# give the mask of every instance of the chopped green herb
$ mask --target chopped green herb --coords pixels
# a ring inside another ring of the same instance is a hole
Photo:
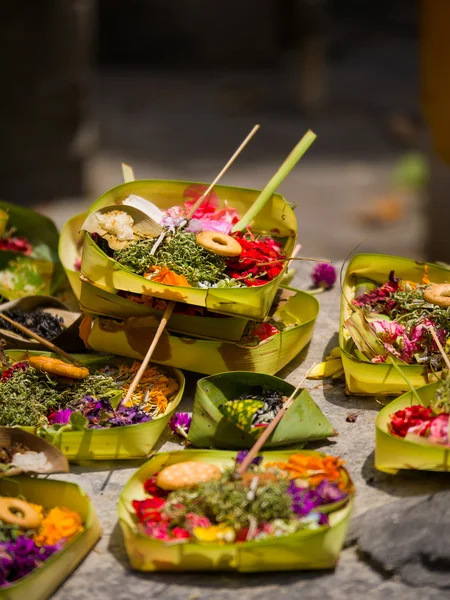
[[[195,286],[199,282],[215,283],[222,279],[226,266],[225,259],[221,256],[212,253],[196,243],[196,235],[192,233],[179,232],[167,235],[163,242],[152,256],[151,252],[156,240],[144,240],[120,250],[114,251],[114,259],[138,275],[144,275],[153,266],[165,267],[179,275],[183,275],[191,285]]]
[[[258,523],[271,521],[278,518],[288,520],[293,517],[291,497],[285,493],[289,485],[288,481],[279,480],[258,485],[253,494],[249,494],[249,488],[234,479],[234,474],[232,469],[219,480],[200,484],[194,489],[183,489],[171,493],[170,498],[163,509],[171,518],[171,525],[178,523],[182,524],[187,513],[201,514],[218,523],[228,523],[235,527],[249,527],[252,516]]]
[[[109,376],[93,374],[83,380],[70,380],[42,373],[32,367],[29,367],[25,370],[16,370],[8,380],[0,383],[0,426],[26,426],[35,427],[48,425],[47,414],[65,407],[70,403],[87,396],[107,398],[117,394],[117,386],[113,378]]]

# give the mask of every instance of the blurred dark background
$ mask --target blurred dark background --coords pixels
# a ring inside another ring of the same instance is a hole
[[[248,0],[38,0],[17,0],[1,3],[0,16],[3,87],[1,96],[2,154],[0,165],[0,198],[32,206],[53,217],[59,226],[70,216],[85,209],[96,196],[121,181],[121,160],[133,165],[138,177],[211,181],[254,124],[260,122],[262,129],[222,181],[226,184],[262,188],[308,127],[320,136],[306,156],[279,190],[295,205],[299,220],[299,237],[304,253],[343,259],[353,247],[368,237],[361,250],[404,254],[419,258],[423,253],[423,201],[427,170],[423,127],[419,107],[418,46],[418,10],[414,0]],[[403,164],[414,171],[412,178],[397,175]]]

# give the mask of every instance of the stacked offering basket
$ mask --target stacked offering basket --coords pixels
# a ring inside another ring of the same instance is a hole
[[[239,369],[275,374],[294,358],[311,339],[314,325],[318,312],[318,302],[312,295],[293,289],[284,292],[285,297],[276,309],[274,302],[288,267],[286,260],[280,275],[264,285],[234,288],[212,288],[185,287],[159,284],[133,273],[103,252],[88,233],[80,233],[80,229],[86,217],[105,207],[119,206],[128,196],[134,195],[152,202],[162,211],[183,203],[185,190],[189,187],[202,185],[190,182],[139,180],[120,185],[110,190],[91,206],[87,214],[74,216],[65,226],[61,234],[59,250],[62,263],[83,311],[89,318],[83,329],[83,337],[88,349],[139,359],[144,357],[163,313],[143,304],[137,304],[123,297],[117,292],[128,292],[200,307],[208,311],[207,317],[190,316],[173,312],[151,361],[169,366],[210,374]],[[286,256],[290,256],[295,245],[297,227],[295,214],[281,195],[274,194],[254,219],[252,227],[253,232],[276,235]],[[241,341],[249,320],[260,322],[266,320],[271,310],[277,310],[277,317],[286,329],[256,345],[245,344]],[[260,195],[258,191],[217,185],[214,190],[222,208],[226,202],[242,216]],[[77,260],[81,265],[81,273],[75,270]]]

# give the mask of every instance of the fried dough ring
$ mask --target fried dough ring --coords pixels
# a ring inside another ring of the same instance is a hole
[[[86,379],[89,375],[89,370],[84,367],[77,367],[55,358],[41,356],[29,357],[29,365],[41,371],[56,375],[73,379]]]
[[[427,288],[424,292],[424,297],[425,301],[430,303],[435,304],[443,308],[447,308],[450,307],[450,284],[433,284]]]
[[[204,231],[197,234],[196,239],[197,244],[209,251],[220,256],[231,257],[239,256],[242,252],[242,248],[237,240],[230,236],[219,232],[211,231]]]
[[[7,497],[0,497],[0,520],[6,523],[19,526],[24,529],[36,529],[42,523],[42,516],[28,503],[20,499]],[[18,511],[22,514],[12,512],[11,508]]]

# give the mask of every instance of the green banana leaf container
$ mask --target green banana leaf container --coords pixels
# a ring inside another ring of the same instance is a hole
[[[209,375],[230,371],[243,370],[273,375],[289,363],[311,340],[315,323],[319,310],[319,305],[315,296],[294,289],[295,293],[276,314],[285,325],[296,324],[254,346],[229,341],[201,339],[173,334],[164,331],[152,357],[152,362]],[[112,352],[116,354],[142,360],[148,348],[148,340],[154,336],[157,326],[153,319],[141,318],[133,318],[122,321],[95,317],[92,321],[90,331],[85,340],[88,348],[100,352]]]
[[[287,262],[279,276],[263,286],[236,288],[201,288],[174,286],[159,284],[133,273],[105,254],[95,243],[89,234],[85,234],[82,256],[81,272],[93,284],[104,288],[132,292],[204,307],[211,311],[238,317],[262,321],[266,318],[287,268]],[[108,191],[89,208],[88,215],[104,207],[121,204],[129,195],[133,194],[149,200],[162,210],[178,205],[182,205],[186,199],[184,194],[190,186],[204,185],[192,182],[161,180],[136,180],[118,186]],[[293,210],[281,195],[274,194],[255,219],[252,230],[256,233],[263,232],[276,232],[278,237],[284,240],[283,250],[288,257],[293,250],[297,233],[297,222]],[[242,216],[259,196],[260,191],[217,185],[214,190],[220,201],[220,206],[224,207],[225,200]]]
[[[427,276],[432,283],[443,283],[450,282],[450,270],[435,264],[418,262],[407,258],[378,254],[358,254],[349,262],[342,287],[339,342],[345,375],[346,385],[346,392],[353,395],[384,396],[397,396],[410,389],[408,384],[392,364],[384,363],[372,363],[358,351],[344,325],[345,321],[351,316],[352,310],[351,302],[358,294],[357,290],[371,288],[382,284],[388,280],[390,271],[394,271],[396,277],[417,283],[421,283],[427,266]],[[426,367],[419,365],[401,365],[401,371],[414,388],[429,384]]]
[[[412,392],[405,393],[390,403],[381,410],[376,419],[376,432],[375,465],[378,470],[391,474],[395,474],[401,470],[417,470],[450,472],[450,448],[442,445],[428,443],[425,438],[421,439],[402,438],[391,433],[389,427],[391,417],[394,413],[407,407],[419,404],[428,407],[441,382],[435,382],[417,389],[416,392],[420,402]]]
[[[233,467],[236,453],[210,450],[185,450],[181,452],[159,453],[142,466],[131,478],[125,486],[119,499],[118,513],[131,569],[141,571],[216,571],[253,572],[312,570],[333,568],[337,563],[344,541],[352,508],[352,500],[344,506],[329,514],[330,526],[265,540],[221,545],[217,543],[191,543],[171,544],[150,538],[138,532],[133,515],[132,501],[144,499],[143,483],[151,476],[169,465],[186,461],[203,461],[223,467]],[[288,459],[293,451],[264,451],[264,461],[283,461]],[[302,451],[306,455],[319,453]],[[351,482],[350,478],[345,471],[347,479]]]
[[[80,300],[81,294],[81,285],[80,272],[76,267],[81,264],[81,259],[84,234],[81,229],[87,215],[85,212],[72,217],[66,222],[61,230],[59,241],[58,250],[59,258],[68,279],[73,292],[77,299]]]
[[[13,230],[12,237],[26,238],[32,248],[25,254],[10,250],[0,250],[0,295],[9,300],[16,300],[25,296],[36,295],[52,295],[61,285],[65,279],[64,270],[58,258],[58,248],[59,234],[55,225],[50,219],[32,210],[6,202],[0,200],[0,233],[3,237],[7,231]]]
[[[49,479],[38,479],[25,476],[19,476],[12,478],[0,478],[0,496],[15,496],[23,495],[27,501],[50,508],[56,505],[63,506],[80,514],[84,522],[84,530],[77,535],[65,545],[63,549],[52,556],[39,567],[27,576],[8,586],[0,589],[0,600],[47,600],[70,575],[90,552],[101,537],[101,528],[93,506],[85,492],[77,484]]]
[[[180,314],[174,311],[168,320],[167,329],[175,333],[208,339],[217,339],[233,341],[240,341],[249,320],[215,313],[210,313],[206,316]],[[163,311],[154,309],[148,306],[131,301],[116,294],[97,287],[86,281],[81,281],[81,288],[80,307],[83,313],[95,316],[103,316],[121,319],[137,317],[153,317],[157,326],[163,315]]]
[[[290,397],[295,390],[294,386],[277,377],[254,372],[239,371],[219,374],[201,379],[197,382],[192,418],[188,438],[191,445],[201,448],[249,449],[255,444],[256,437],[240,428],[231,420],[224,416],[219,407],[229,400],[253,393],[261,387],[280,392],[283,396]],[[335,434],[334,428],[313,400],[307,390],[303,389],[298,392],[292,405],[286,412],[264,446],[266,448],[294,445],[298,448],[308,441],[324,439]]]
[[[162,312],[145,305],[128,300],[117,294],[117,290],[103,288],[88,281],[84,276],[80,278],[80,272],[75,270],[75,263],[81,260],[81,253],[80,238],[82,244],[83,234],[79,231],[86,218],[87,213],[82,213],[69,220],[62,229],[60,241],[59,255],[73,290],[79,301],[81,311],[86,314],[122,319],[133,317],[153,316],[159,320],[162,316]],[[249,320],[247,319],[210,313],[207,317],[193,316],[175,313],[170,316],[167,327],[169,331],[205,338],[235,341],[239,341]]]
[[[120,427],[87,430],[83,431],[68,431],[58,435],[47,432],[41,432],[42,437],[59,448],[64,455],[70,460],[110,460],[142,458],[148,456],[172,416],[175,412],[184,392],[185,380],[184,376],[178,369],[169,369],[171,375],[176,378],[179,384],[179,390],[169,403],[165,413],[148,422]],[[83,366],[98,368],[107,365],[132,364],[132,361],[114,356],[103,356],[92,354],[80,354],[75,356]],[[47,352],[41,352],[7,351],[7,355],[14,361],[26,360],[30,356],[36,355],[57,357],[57,355]],[[36,433],[34,428],[26,427],[25,430]]]

